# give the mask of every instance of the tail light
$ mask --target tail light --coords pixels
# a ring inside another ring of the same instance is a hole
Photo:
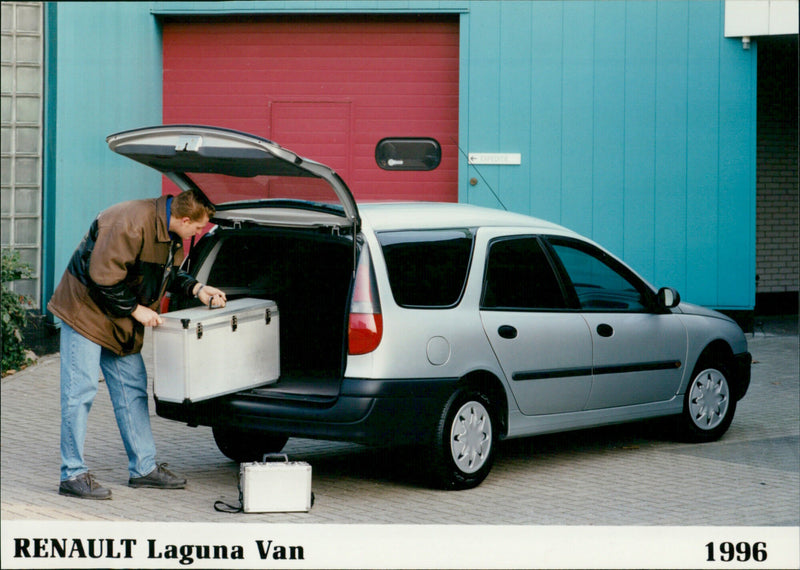
[[[348,354],[353,355],[366,354],[375,350],[381,342],[383,326],[379,295],[376,284],[374,271],[368,249],[365,245],[360,255],[355,277],[355,282],[350,307],[348,327]]]

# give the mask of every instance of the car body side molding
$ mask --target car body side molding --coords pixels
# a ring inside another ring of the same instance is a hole
[[[613,374],[647,371],[674,369],[680,368],[682,365],[681,361],[671,360],[663,361],[639,363],[624,365],[610,365],[593,368],[585,368],[557,369],[552,370],[515,372],[512,376],[513,381],[522,381],[594,375]]]

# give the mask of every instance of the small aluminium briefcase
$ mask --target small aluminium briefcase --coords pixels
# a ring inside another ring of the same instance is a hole
[[[240,468],[240,480],[242,505],[244,513],[295,512],[306,512],[311,509],[313,498],[311,487],[312,471],[310,464],[303,461],[289,461],[286,454],[269,454],[264,456],[264,462],[241,463]]]
[[[210,398],[276,382],[280,375],[279,318],[278,307],[274,301],[252,298],[230,300],[223,308],[196,307],[162,314],[163,323],[153,329],[154,378],[154,394],[160,400],[177,403],[202,401]]]

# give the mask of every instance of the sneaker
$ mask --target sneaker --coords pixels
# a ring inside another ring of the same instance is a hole
[[[161,463],[152,471],[147,475],[135,478],[130,478],[128,484],[131,487],[138,488],[145,487],[149,488],[172,489],[181,489],[185,487],[186,483],[186,479],[178,476],[167,469],[166,468],[167,463]]]
[[[68,480],[60,481],[59,490],[60,495],[75,497],[79,498],[100,500],[111,499],[111,490],[101,486],[90,473],[86,472]]]

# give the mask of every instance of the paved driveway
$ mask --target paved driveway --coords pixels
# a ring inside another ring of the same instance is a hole
[[[800,396],[798,388],[798,340],[796,333],[775,335],[758,332],[748,340],[754,357],[753,381],[728,433],[718,442],[702,445],[676,443],[661,435],[658,423],[643,423],[502,442],[493,472],[478,489],[460,492],[442,492],[426,488],[418,476],[419,462],[413,454],[366,448],[357,445],[290,439],[285,450],[291,459],[311,463],[316,504],[309,513],[229,515],[212,509],[216,499],[236,503],[238,466],[217,451],[209,427],[192,428],[154,416],[152,422],[161,460],[190,480],[186,490],[168,491],[127,488],[127,462],[104,383],[90,415],[86,449],[87,462],[99,481],[113,489],[113,501],[81,501],[57,495],[59,452],[59,355],[46,356],[37,365],[2,380],[2,519],[125,521],[252,522],[289,523],[394,523],[528,525],[703,525],[794,526],[800,524],[800,484],[798,450],[800,427]]]

